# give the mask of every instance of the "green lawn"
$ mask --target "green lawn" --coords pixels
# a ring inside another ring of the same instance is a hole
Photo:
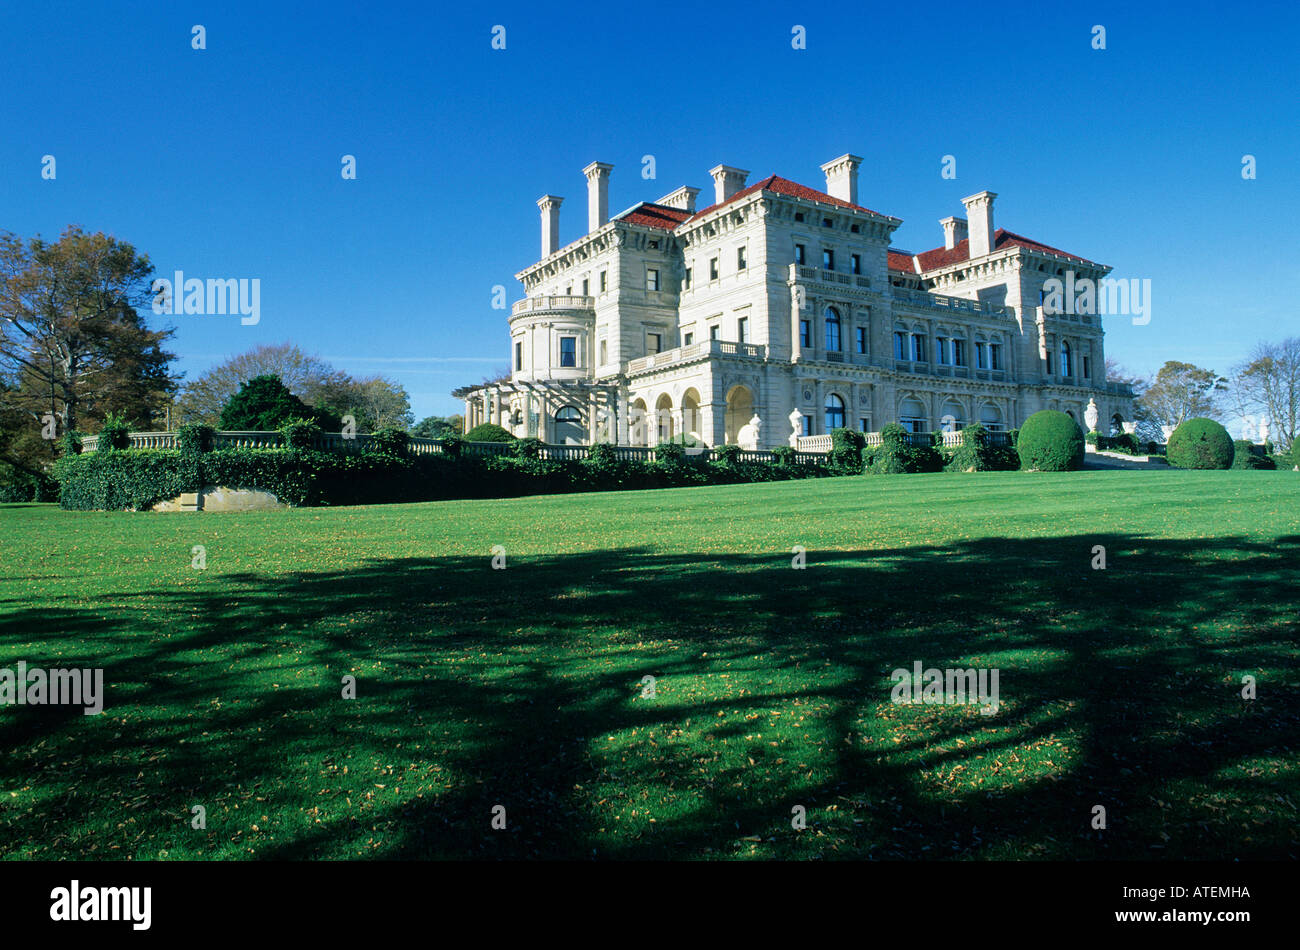
[[[1292,472],[1103,472],[1058,475],[1003,473],[851,478],[706,488],[242,514],[68,513],[49,506],[0,506],[0,666],[104,666],[108,705],[98,718],[62,706],[0,708],[0,854],[13,858],[677,857],[682,858],[1296,858],[1298,843],[1300,476]],[[891,704],[891,670],[923,666],[999,668],[1001,710],[992,718],[968,707]],[[1257,677],[1258,699],[1240,698],[1242,675]],[[1093,805],[1106,806],[1108,829],[1091,830]],[[207,830],[190,828],[191,806],[205,806]],[[1107,547],[1108,569],[1091,569],[1095,544]],[[191,568],[193,545],[206,546],[207,570]],[[506,807],[507,830],[489,827],[495,804]],[[791,829],[793,806],[807,808],[807,830]],[[507,569],[491,569],[491,547],[505,546]],[[357,699],[340,698],[346,674],[357,676]],[[793,546],[806,548],[807,569],[791,569]],[[656,676],[656,697],[641,697],[644,675]]]

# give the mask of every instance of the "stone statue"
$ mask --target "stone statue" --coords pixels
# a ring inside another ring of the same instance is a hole
[[[761,418],[755,413],[746,425],[741,427],[737,435],[737,443],[744,451],[754,451],[758,449],[761,425]]]
[[[1099,417],[1099,411],[1094,399],[1090,398],[1089,403],[1085,411],[1084,416],[1089,432],[1097,432],[1097,424]]]
[[[788,438],[789,445],[793,448],[798,448],[798,439],[802,434],[802,422],[803,414],[796,408],[787,416],[792,427],[792,432]]]

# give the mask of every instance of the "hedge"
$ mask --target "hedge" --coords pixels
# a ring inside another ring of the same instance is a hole
[[[507,443],[515,441],[515,437],[503,427],[492,423],[482,423],[465,433],[464,440],[472,442],[496,442]]]
[[[115,451],[66,457],[55,463],[54,474],[61,487],[61,507],[74,510],[144,510],[161,501],[212,486],[265,491],[294,506],[339,505],[503,497],[536,494],[738,483],[828,476],[834,473],[827,463],[799,464],[705,460],[705,455],[689,455],[666,444],[659,447],[656,462],[621,460],[611,448],[595,446],[589,459],[551,461],[525,455],[469,456],[450,454],[410,457],[383,451],[348,453],[295,449],[228,449],[201,453],[166,450]]]
[[[1171,466],[1186,469],[1227,469],[1232,467],[1235,453],[1232,438],[1221,424],[1208,418],[1192,418],[1181,423],[1170,436],[1166,451],[1166,458]]]
[[[1256,445],[1248,440],[1235,440],[1234,444],[1234,455],[1231,467],[1237,469],[1270,470],[1276,469],[1276,463],[1264,446]]]
[[[866,470],[871,474],[904,474],[934,472],[942,470],[943,458],[933,445],[912,445],[908,440],[907,430],[897,423],[889,423],[881,431],[882,442],[871,455],[870,467]]]
[[[1066,413],[1054,410],[1042,410],[1031,415],[1019,430],[1016,448],[1022,470],[1056,472],[1077,470],[1082,467],[1085,450],[1084,435],[1075,421]]]

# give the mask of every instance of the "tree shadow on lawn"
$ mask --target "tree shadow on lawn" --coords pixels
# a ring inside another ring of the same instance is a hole
[[[789,554],[672,555],[637,549],[512,559],[504,572],[490,569],[490,557],[374,560],[359,568],[278,575],[209,573],[202,589],[123,592],[98,610],[57,603],[0,617],[6,663],[104,666],[109,700],[101,718],[64,708],[10,707],[0,721],[6,790],[19,790],[0,820],[0,853],[56,857],[460,858],[464,857],[1295,858],[1295,749],[1300,735],[1294,595],[1300,538],[1161,540],[1115,534],[970,542],[873,551],[808,551],[806,570],[791,570]],[[889,672],[922,666],[999,668],[1001,709],[985,717],[975,707],[893,705]],[[50,630],[46,655],[14,650]],[[1241,675],[1257,676],[1259,699],[1241,700]],[[208,830],[189,829],[191,805],[206,806]],[[357,700],[340,698],[343,675],[357,676]],[[1091,569],[1094,544],[1108,549],[1109,569]],[[496,804],[506,807],[507,831],[489,827]],[[807,809],[807,830],[791,829],[792,807]],[[1107,830],[1092,830],[1093,806],[1106,808]],[[641,697],[643,675],[655,676],[655,698]]]

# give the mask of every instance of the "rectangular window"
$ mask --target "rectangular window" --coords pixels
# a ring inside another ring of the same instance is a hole
[[[515,344],[515,370],[523,370],[523,346],[522,341],[517,341]]]
[[[894,358],[901,361],[907,359],[906,350],[906,333],[902,331],[894,331]]]
[[[833,227],[833,222],[831,218],[822,218],[822,227],[829,228]]]
[[[655,333],[649,333],[647,336],[647,350],[649,354],[656,354],[660,352],[662,348],[662,339],[661,334]]]
[[[804,265],[806,256],[805,253],[805,246],[801,244],[795,244],[795,262],[800,265]]]
[[[659,291],[659,273],[658,269],[652,268],[647,268],[647,290],[652,291]]]
[[[954,365],[963,367],[967,365],[967,359],[965,349],[965,340],[954,338],[952,341],[953,363]]]
[[[834,271],[834,254],[832,250],[824,249],[823,252],[823,269],[830,271]]]
[[[936,362],[940,365],[948,365],[948,338],[939,336],[936,336],[935,343]]]
[[[693,342],[693,333],[685,333],[683,345],[690,346]]]
[[[607,341],[602,339],[599,344],[600,362],[602,365],[608,362],[608,358]]]
[[[1052,351],[1049,349],[1046,356],[1046,370],[1049,375],[1053,373],[1053,364]]]
[[[709,329],[709,336],[710,340],[720,340],[720,325],[712,325]]]
[[[864,433],[870,431],[868,418],[859,418],[859,431]]]
[[[851,273],[856,275],[861,273],[861,259],[859,254],[852,254],[850,259],[851,261]]]
[[[599,277],[599,289],[603,294],[607,289],[607,271],[601,271]]]
[[[749,342],[748,325],[748,318],[740,318],[738,321],[738,332],[739,342],[744,343]]]
[[[745,270],[747,265],[746,262],[746,251],[745,247],[740,247],[737,252],[737,270]]]
[[[560,367],[576,367],[576,337],[560,337]]]
[[[867,347],[868,340],[867,337],[867,328],[860,326],[856,328],[856,339],[857,353],[864,355],[868,352]]]
[[[589,279],[584,279],[582,283],[582,296],[589,296]]]
[[[801,347],[808,348],[812,347],[811,336],[811,329],[809,320],[800,320],[800,337]]]
[[[711,258],[709,267],[710,271],[710,280],[717,280],[719,276],[718,258]]]
[[[926,351],[926,336],[919,334],[912,334],[912,360],[915,362],[928,362]]]
[[[1086,355],[1082,357],[1082,370],[1083,378],[1088,379],[1090,378],[1090,357]],[[996,365],[995,368],[999,368]]]
[[[810,416],[804,415],[801,419],[801,434],[804,436],[810,436],[812,433],[812,420]]]
[[[995,343],[990,343],[989,347],[990,361],[990,368],[995,371],[1003,369],[1001,355],[1002,345]],[[1085,359],[1085,372],[1086,370],[1086,357]]]
[[[836,352],[841,350],[840,339],[840,320],[837,318],[826,320],[826,350]]]
[[[684,284],[686,289],[689,289],[691,287],[692,277],[692,269],[689,267],[685,269],[685,277]]]

